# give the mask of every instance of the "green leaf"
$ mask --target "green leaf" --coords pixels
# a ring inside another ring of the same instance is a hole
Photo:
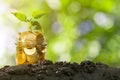
[[[38,21],[33,21],[31,22],[34,27],[36,27],[33,29],[40,30],[42,29]]]
[[[38,11],[34,11],[32,14],[32,16],[36,19],[37,19],[41,17],[46,14],[46,12],[41,10],[36,10]]]
[[[26,15],[22,14],[23,13],[12,12],[12,14],[18,18],[20,20],[26,22],[27,18]]]

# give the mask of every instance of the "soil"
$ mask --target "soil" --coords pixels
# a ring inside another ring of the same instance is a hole
[[[108,65],[101,63],[94,63],[91,61],[84,61],[79,64],[74,62],[75,63],[63,62],[57,62],[53,63],[52,61],[46,60],[39,63],[32,64],[28,64],[13,66],[6,66],[0,69],[0,80],[120,80],[120,69],[118,68],[109,67]]]

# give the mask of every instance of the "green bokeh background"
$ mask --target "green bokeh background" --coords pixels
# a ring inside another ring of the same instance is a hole
[[[46,58],[55,62],[56,61],[65,61],[76,62],[80,63],[82,61],[87,60],[91,60],[95,62],[97,61],[105,63],[111,65],[116,66],[120,66],[120,29],[120,0],[5,0],[5,3],[8,3],[13,10],[14,11],[22,12],[28,16],[31,16],[32,12],[36,10],[43,10],[48,12],[46,15],[39,19],[39,21],[41,25],[44,29],[44,34],[46,38],[48,44],[47,47],[47,51]],[[26,25],[25,23],[21,22],[18,19],[18,23],[14,23],[13,25],[16,30],[22,25]],[[10,55],[11,56],[13,60],[14,55]]]

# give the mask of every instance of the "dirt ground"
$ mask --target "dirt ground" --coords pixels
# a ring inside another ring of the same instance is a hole
[[[11,66],[6,66],[0,69],[0,80],[120,80],[120,69],[118,68],[108,67],[110,66],[100,63],[94,63],[90,61],[84,61],[79,64],[74,62],[75,63],[63,62],[57,62],[53,63],[52,61],[46,60],[40,63],[32,64],[23,65]]]

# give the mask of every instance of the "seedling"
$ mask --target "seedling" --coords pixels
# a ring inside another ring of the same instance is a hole
[[[37,20],[42,17],[42,16],[46,14],[46,12],[39,10],[38,11],[34,11],[32,14],[32,17],[29,19],[25,14],[16,12],[12,12],[13,15],[17,17],[15,18],[18,18],[20,21],[28,23],[30,31],[32,31],[36,29],[39,30],[43,31],[43,30],[38,21]]]
[[[33,18],[28,19],[27,16],[21,13],[14,12],[11,14],[13,14],[20,20],[24,22],[26,22],[30,25],[29,26],[30,31],[26,31],[21,33],[19,33],[19,36],[17,45],[17,49],[16,62],[18,64],[32,64],[37,62],[41,62],[41,61],[45,60],[46,46],[46,41],[44,35],[43,36],[42,31],[43,31],[39,23],[36,19],[38,19],[44,15],[45,13],[46,12],[37,11],[33,12],[32,17]],[[37,31],[35,31],[33,30],[37,29]],[[39,28],[39,32],[38,30]]]

